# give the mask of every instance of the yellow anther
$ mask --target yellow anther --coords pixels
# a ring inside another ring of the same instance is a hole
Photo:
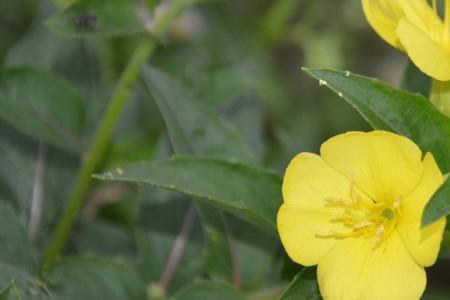
[[[329,197],[331,198],[326,198],[325,201],[326,201],[333,204],[341,205],[345,206],[349,206],[353,204],[353,202],[349,200],[344,198],[334,197]]]
[[[400,206],[403,199],[403,198],[400,194],[395,200],[392,207],[394,211],[395,210]]]
[[[342,238],[362,236],[372,239],[372,243],[376,246],[390,234],[396,223],[397,210],[400,206],[403,198],[399,195],[392,203],[378,202],[372,201],[360,195],[354,182],[354,177],[351,175],[350,182],[349,196],[340,197],[330,197],[325,199],[326,205],[329,209],[330,220],[330,224],[343,225],[338,227],[326,228],[319,230],[316,234],[317,237],[326,238]]]
[[[355,186],[354,178],[354,174],[352,174],[350,178],[350,193],[351,199],[354,201],[352,202],[357,202],[357,196]]]
[[[375,239],[371,242],[375,245],[379,243],[382,238],[383,235],[385,230],[384,224],[383,224],[379,226],[377,230],[375,235]]]
[[[329,229],[321,229],[315,233],[316,237],[323,237],[325,238],[334,236],[336,233],[333,231]]]
[[[366,221],[359,223],[354,226],[354,229],[358,230],[361,229],[372,226],[373,224],[373,222],[369,221]]]

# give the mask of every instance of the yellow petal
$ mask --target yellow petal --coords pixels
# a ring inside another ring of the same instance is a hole
[[[319,263],[317,272],[320,291],[325,300],[419,300],[425,288],[426,282],[426,277],[424,269],[416,264],[406,249],[397,232],[393,231],[387,240],[374,250],[370,240],[362,239],[345,239],[338,243]]]
[[[450,52],[446,50],[443,46],[434,41],[431,37],[407,20],[403,19],[399,23],[397,30],[397,34],[408,55],[418,68],[431,77],[441,81],[450,81]]]
[[[421,151],[413,142],[406,138],[395,134],[383,131],[373,131],[368,133],[358,132],[351,132],[336,136],[323,143],[321,149],[321,154],[324,160],[331,166],[349,178],[353,178],[357,186],[374,200],[378,202],[393,203],[397,197],[407,195],[415,188],[422,176],[422,170]]]
[[[431,37],[439,40],[442,35],[443,24],[440,18],[426,0],[397,0],[399,5],[401,6],[406,19],[412,24],[414,24],[417,28]]]
[[[304,210],[288,204],[283,204],[278,212],[277,221],[278,230],[280,235],[281,241],[289,257],[294,261],[305,266],[311,266],[316,265],[323,256],[335,245],[337,240],[334,238],[319,238],[315,234],[326,229],[331,229],[336,226],[330,223],[330,216],[327,212],[323,212],[315,210]]]
[[[397,0],[362,0],[363,9],[367,19],[370,24],[375,31],[387,42],[398,49],[402,50],[403,48],[397,36],[396,31],[397,25],[399,21],[404,15],[403,11]]]
[[[298,263],[308,266],[317,264],[320,259],[337,241],[333,238],[317,238],[316,233],[328,230],[343,230],[340,224],[330,223],[332,208],[327,208],[326,199],[333,197],[349,198],[350,192],[350,181],[330,167],[317,155],[309,153],[301,153],[292,160],[287,169],[284,177],[282,189],[284,202],[278,213],[277,220],[277,225],[281,240],[289,256]]]
[[[289,164],[286,170],[283,180],[282,191],[284,202],[291,205],[306,209],[324,210],[325,199],[332,197],[348,197],[350,189],[350,180],[332,168],[318,155],[304,152],[297,155]]]
[[[446,219],[442,218],[438,221],[421,230],[421,220],[424,207],[434,193],[442,183],[443,179],[442,175],[431,154],[427,153],[424,160],[424,170],[422,179],[420,183],[416,188],[401,204],[397,226],[401,237],[411,255],[419,265],[426,266],[430,266],[434,264],[437,258],[439,251],[444,229],[445,229]]]

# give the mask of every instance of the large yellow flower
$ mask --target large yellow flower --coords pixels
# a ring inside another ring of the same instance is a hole
[[[395,134],[382,131],[367,132],[352,132],[336,136],[325,142],[321,148],[321,156],[309,153],[301,153],[292,160],[286,171],[282,189],[284,202],[278,213],[277,222],[281,240],[288,254],[295,262],[307,266],[318,265],[318,280],[321,293],[325,300],[419,300],[426,285],[426,276],[424,268],[435,263],[439,250],[446,219],[441,219],[421,230],[421,216],[425,205],[442,182],[443,177],[432,155],[428,152],[423,159],[420,149],[409,139]]]

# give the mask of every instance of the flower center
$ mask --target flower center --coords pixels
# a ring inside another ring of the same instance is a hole
[[[355,189],[353,181],[351,181],[350,190],[348,197],[335,197],[327,198],[325,205],[330,212],[330,221],[333,227],[339,229],[325,229],[316,232],[316,236],[320,238],[337,238],[360,237],[371,239],[375,248],[390,235],[397,222],[398,210],[402,200],[402,196],[398,196],[391,204],[380,202],[376,202],[366,197],[361,197]]]

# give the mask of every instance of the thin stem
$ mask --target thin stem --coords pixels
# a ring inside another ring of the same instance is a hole
[[[239,260],[237,248],[236,241],[230,227],[229,228],[228,222],[224,213],[220,211],[220,214],[225,231],[227,237],[230,255],[231,264],[232,272],[232,281],[235,288],[239,289],[241,284],[241,276],[239,266]]]
[[[91,175],[97,170],[98,166],[102,159],[108,146],[113,130],[124,107],[127,102],[132,86],[138,77],[140,66],[144,64],[154,50],[157,42],[155,38],[151,38],[145,37],[131,58],[119,81],[112,98],[102,119],[90,151],[84,157],[75,186],[60,219],[48,249],[43,258],[43,265],[52,262],[60,253],[67,239],[73,224],[78,215],[92,181]],[[157,19],[152,27],[151,35],[160,36],[164,32],[187,3],[185,0],[175,0],[170,3],[166,11]]]
[[[185,249],[196,218],[196,211],[193,202],[191,202],[187,213],[184,219],[180,232],[175,241],[168,259],[159,282],[160,287],[165,291],[167,290],[180,261],[183,253]]]
[[[30,219],[28,226],[28,233],[30,240],[35,241],[37,238],[40,230],[40,226],[42,214],[42,210],[44,195],[43,182],[44,178],[45,160],[46,146],[40,141],[38,148],[36,164],[34,181],[32,198],[31,203]]]
[[[48,263],[55,259],[59,254],[64,245],[71,228],[79,212],[87,191],[92,181],[91,175],[94,173],[106,150],[113,130],[129,96],[131,87],[138,75],[139,68],[147,59],[154,47],[154,40],[145,39],[137,49],[121,77],[115,92],[101,122],[95,137],[93,146],[83,159],[76,184],[69,199],[58,224],[52,240],[46,253],[43,259],[44,264]]]

